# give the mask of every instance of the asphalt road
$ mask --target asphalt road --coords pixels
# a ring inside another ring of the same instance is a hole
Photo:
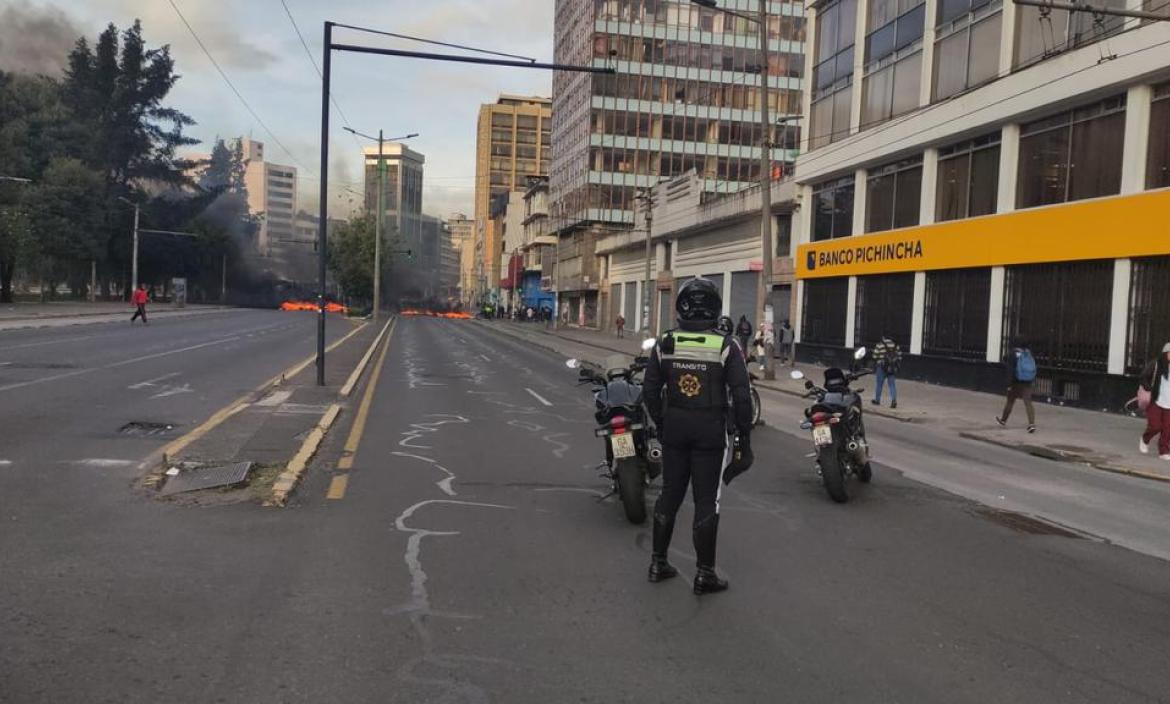
[[[685,577],[659,585],[647,584],[648,529],[627,524],[593,469],[603,450],[592,431],[589,395],[559,358],[472,323],[404,319],[394,333],[345,495],[327,501],[328,473],[316,468],[291,507],[279,512],[246,505],[189,510],[129,496],[96,510],[120,514],[95,530],[67,516],[85,503],[48,515],[19,509],[31,483],[53,484],[60,469],[28,460],[0,470],[0,520],[0,700],[18,702],[191,701],[270,702],[777,702],[1169,702],[1170,564],[1096,540],[1026,530],[978,504],[909,479],[885,465],[846,507],[829,503],[806,458],[807,439],[765,428],[753,440],[759,465],[724,492],[719,564],[733,584],[728,593],[698,598],[689,593],[694,560],[685,527],[677,533],[673,558]],[[13,514],[28,524],[12,539]]]

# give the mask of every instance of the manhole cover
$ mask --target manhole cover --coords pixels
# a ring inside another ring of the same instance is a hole
[[[126,424],[119,429],[119,433],[139,437],[143,437],[163,435],[175,428],[174,424],[164,423],[134,421]]]
[[[1082,536],[1055,524],[1033,517],[1013,512],[984,507],[980,507],[974,511],[983,517],[1017,531],[1034,535],[1052,535],[1070,538],[1081,538]]]
[[[199,490],[236,485],[245,481],[252,466],[252,462],[241,462],[227,465],[215,466],[181,471],[175,476],[169,478],[160,493],[164,495],[168,495]]]

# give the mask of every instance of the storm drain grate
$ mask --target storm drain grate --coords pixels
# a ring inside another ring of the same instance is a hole
[[[976,509],[976,513],[983,517],[1017,531],[1034,535],[1051,535],[1070,538],[1082,538],[1083,536],[1044,520],[1018,513],[983,507]]]
[[[226,465],[214,466],[181,471],[176,475],[168,479],[160,493],[166,495],[220,487],[232,486],[246,481],[249,472],[252,466],[252,462],[241,462]]]
[[[163,435],[175,428],[174,424],[150,422],[133,421],[126,424],[119,429],[119,433],[132,436],[143,437]]]

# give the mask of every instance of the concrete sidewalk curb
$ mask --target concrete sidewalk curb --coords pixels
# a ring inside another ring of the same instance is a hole
[[[123,315],[134,312],[134,307],[127,302],[125,312],[111,310],[88,312],[58,313],[43,315],[4,316],[0,313],[0,323],[45,320],[78,317],[87,317],[105,315]],[[172,308],[155,310],[153,314],[188,312],[193,313],[207,312],[219,310],[227,310],[235,308],[235,306],[218,305],[200,306],[187,309],[176,309]]]
[[[118,312],[88,313],[69,315],[28,317],[24,318],[8,318],[0,317],[0,332],[60,327],[59,328],[116,322],[126,319],[126,314],[134,311]],[[226,306],[209,309],[179,310],[167,310],[148,312],[150,316],[163,320],[168,320],[240,309]],[[60,322],[77,319],[73,322]]]
[[[146,472],[139,484],[144,488],[159,491],[167,479],[165,474],[171,459],[191,444],[214,430],[229,418],[242,411],[261,398],[274,388],[302,371],[315,361],[316,355],[314,354],[288,368],[220,409],[192,430],[151,454],[139,466],[139,470]],[[366,327],[366,323],[362,323],[326,348],[327,352],[336,349]]]
[[[971,431],[960,431],[959,436],[966,439],[977,441],[1055,461],[1084,465],[1103,471],[1131,476],[1170,484],[1170,477],[1106,460],[1098,456],[1069,451],[1065,451],[1041,445],[1026,443],[1015,443],[1001,440]]]
[[[391,316],[356,366],[338,394],[339,401],[331,404],[316,425],[305,439],[297,453],[288,463],[273,485],[270,497],[264,502],[264,506],[284,507],[307,470],[310,463],[342,410],[340,401],[348,397],[367,367],[374,353],[396,321],[396,316]]]

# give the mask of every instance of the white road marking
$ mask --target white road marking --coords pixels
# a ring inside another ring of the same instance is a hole
[[[184,384],[181,386],[175,386],[167,387],[165,390],[151,396],[152,399],[164,398],[177,395],[184,393],[192,393],[193,391],[189,384]]]
[[[0,459],[0,467],[5,466],[9,466],[13,464],[11,460]]]
[[[554,405],[536,392],[530,388],[525,388],[526,391],[544,405],[552,407]]]
[[[270,394],[263,399],[255,403],[254,406],[265,407],[272,407],[279,406],[288,400],[292,395],[292,390],[279,390]]]
[[[155,385],[156,383],[179,375],[179,372],[175,372],[152,379],[134,384],[127,387],[128,389],[137,390]]]
[[[484,361],[491,362],[491,358],[486,355],[480,354],[482,355],[479,355]]]
[[[52,340],[19,344],[4,347],[0,347],[0,351],[29,348],[41,346],[60,344],[64,343],[89,339],[94,335],[87,335],[85,336],[80,336],[61,338]]]
[[[95,458],[86,459],[62,462],[65,464],[72,464],[100,468],[108,468],[129,466],[135,464],[135,461],[130,460]]]

